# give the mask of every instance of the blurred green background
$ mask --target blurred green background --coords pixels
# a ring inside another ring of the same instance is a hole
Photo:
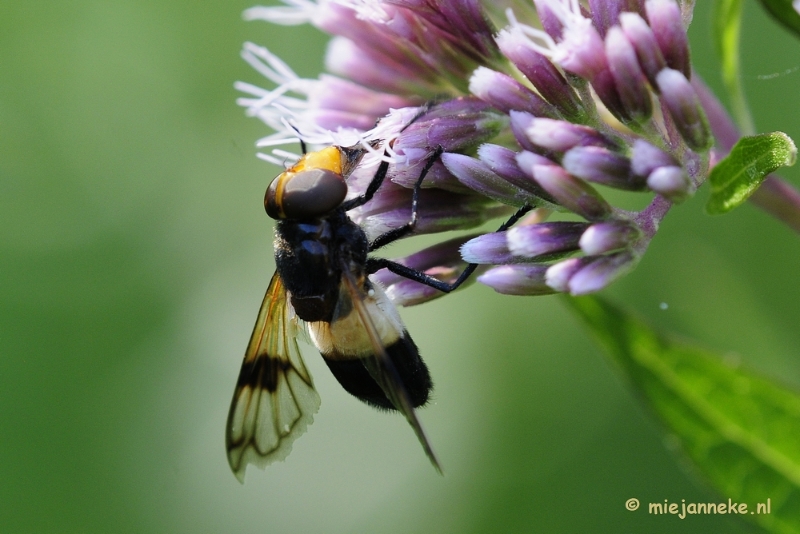
[[[263,191],[277,169],[255,159],[254,141],[269,132],[235,106],[234,80],[268,85],[237,56],[243,40],[266,45],[307,77],[320,72],[326,38],[309,27],[284,28],[240,20],[250,1],[6,0],[0,8],[0,532],[672,532],[747,532],[749,528],[719,516],[673,517],[626,511],[624,501],[706,501],[711,495],[668,450],[665,439],[557,298],[505,298],[480,285],[402,313],[437,382],[435,400],[420,414],[447,473],[438,477],[403,419],[372,411],[343,392],[311,348],[306,358],[324,402],[315,422],[285,462],[250,472],[244,487],[229,473],[222,433],[242,354],[271,272],[271,225],[262,208]],[[800,384],[798,309],[799,237],[750,205],[722,218],[704,216],[704,192],[669,216],[639,269],[606,292],[665,329],[676,331],[794,385]],[[744,21],[744,80],[760,131],[782,130],[800,139],[800,43],[776,27],[748,1]],[[714,88],[720,87],[710,40],[709,2],[700,2],[691,34],[696,66]],[[800,174],[793,168],[784,175],[798,185]]]

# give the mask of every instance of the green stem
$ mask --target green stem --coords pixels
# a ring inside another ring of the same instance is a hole
[[[762,184],[749,199],[753,203],[788,226],[796,232],[800,234],[800,192],[787,182],[771,174]]]
[[[715,0],[714,27],[718,54],[721,60],[721,67],[723,80],[730,97],[733,115],[743,135],[753,135],[755,131],[754,122],[747,103],[740,75],[739,47],[741,23],[742,0]]]

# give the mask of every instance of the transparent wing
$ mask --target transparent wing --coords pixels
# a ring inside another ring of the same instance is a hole
[[[414,431],[430,461],[439,473],[443,473],[441,466],[437,458],[417,416],[408,392],[405,387],[381,340],[380,336],[366,306],[363,301],[364,292],[359,290],[356,281],[345,264],[343,267],[343,280],[347,285],[352,298],[353,305],[370,339],[374,352],[374,357],[368,357],[363,360],[364,365],[369,373],[382,389],[387,397],[397,410],[403,414]]]
[[[229,463],[236,477],[243,483],[247,465],[252,464],[262,469],[272,462],[283,459],[289,454],[293,442],[311,422],[320,405],[320,399],[314,388],[311,377],[304,365],[296,341],[299,326],[291,314],[286,290],[277,271],[273,276],[261,307],[244,359],[229,412],[226,430],[226,444]]]

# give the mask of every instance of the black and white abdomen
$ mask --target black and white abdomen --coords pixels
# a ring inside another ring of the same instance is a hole
[[[312,339],[332,372],[344,389],[364,402],[378,408],[392,410],[396,408],[364,365],[364,361],[375,358],[375,347],[343,283],[332,321],[309,324],[309,331]],[[366,289],[363,304],[380,339],[380,343],[385,351],[405,388],[414,407],[422,406],[427,402],[432,385],[428,368],[420,356],[417,348],[402,322],[396,308],[378,284],[365,279]]]

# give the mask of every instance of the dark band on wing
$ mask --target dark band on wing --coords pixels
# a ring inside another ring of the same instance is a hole
[[[287,294],[280,277],[276,273],[271,281],[260,310],[238,379],[228,417],[226,432],[226,445],[229,463],[236,477],[243,483],[247,464],[253,464],[261,468],[274,461],[281,460],[290,452],[292,443],[312,421],[320,402],[309,373],[305,368],[296,341],[297,325],[291,317]]]
[[[272,357],[268,354],[263,354],[250,363],[244,364],[241,370],[236,384],[237,390],[246,386],[263,389],[273,394],[278,388],[280,375],[293,369],[291,362],[285,359]],[[313,384],[309,382],[308,385],[313,388]],[[301,375],[301,379],[306,380]]]

